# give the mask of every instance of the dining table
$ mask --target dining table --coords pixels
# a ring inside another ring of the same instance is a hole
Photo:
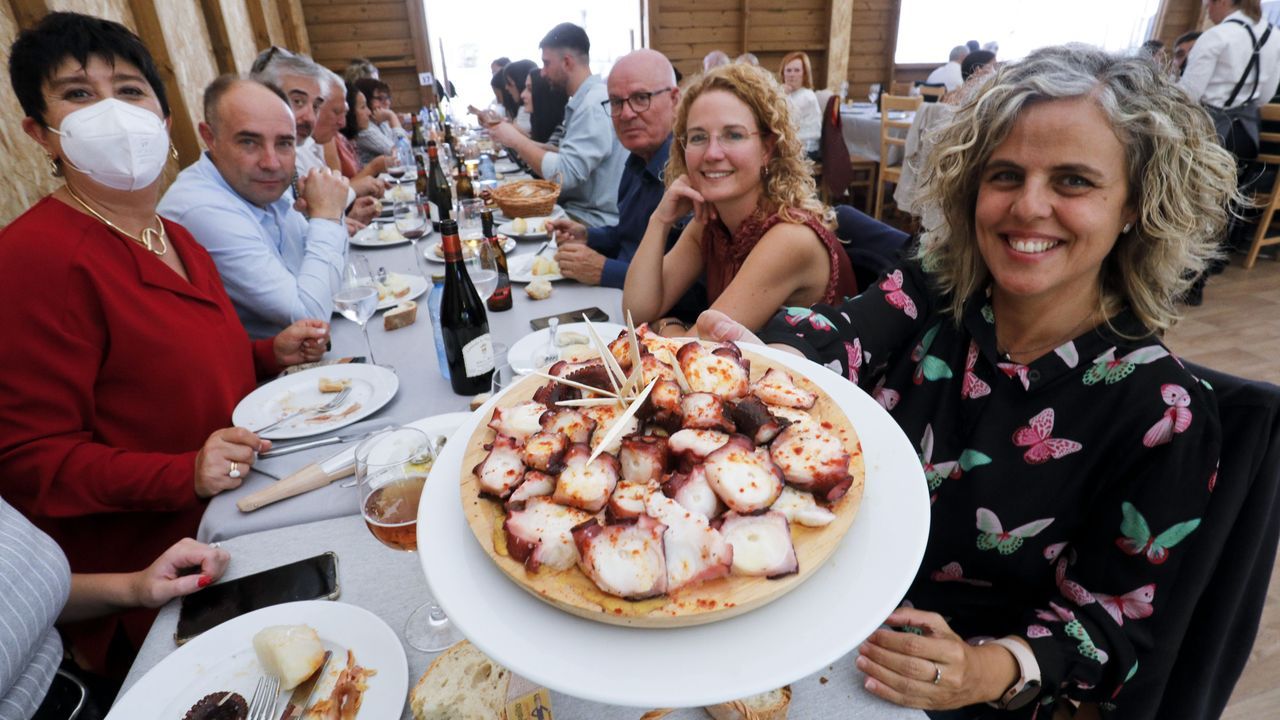
[[[867,102],[841,105],[841,125],[844,140],[850,156],[860,156],[879,163],[881,151],[881,115],[874,105]],[[902,149],[897,146],[891,146],[890,150],[889,165],[896,165],[902,163]],[[905,131],[894,129],[890,132],[900,136],[905,135]]]
[[[348,603],[373,612],[395,631],[403,646],[411,688],[438,654],[418,651],[404,641],[403,629],[408,616],[427,596],[427,585],[416,553],[393,551],[376,540],[359,515],[348,515],[247,534],[219,543],[232,555],[224,581],[331,551],[338,555],[339,602]],[[863,686],[865,676],[852,664],[856,653],[852,653],[793,684],[789,720],[926,720],[923,712],[894,705],[869,693]],[[120,691],[122,697],[145,674],[177,649],[174,638],[181,601],[174,600],[161,609]],[[624,707],[593,702],[574,696],[571,687],[551,688],[553,716],[565,720],[638,720],[649,708]],[[690,720],[707,717],[701,708],[682,708],[666,716],[674,720]],[[509,624],[512,632],[520,632],[517,618],[494,618],[492,622]],[[407,702],[400,717],[409,720],[413,717]],[[742,638],[742,651],[749,651],[751,638]],[[422,552],[448,552],[448,548],[423,548]],[[662,683],[660,670],[650,669],[656,673],[654,683]]]

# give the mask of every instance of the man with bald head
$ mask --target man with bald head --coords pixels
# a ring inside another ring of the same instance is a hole
[[[643,237],[649,218],[664,194],[663,170],[671,148],[675,111],[680,95],[670,61],[661,53],[647,48],[623,56],[613,67],[607,79],[608,105],[614,130],[622,146],[629,151],[617,190],[618,224],[588,228],[567,218],[547,223],[559,233],[557,259],[563,274],[584,283],[622,288],[630,261]]]
[[[296,121],[287,98],[278,88],[250,79],[222,76],[204,91],[205,120],[198,128],[207,150],[196,163],[181,172],[158,206],[159,214],[185,226],[214,259],[224,284],[250,337],[271,337],[296,320],[307,318],[328,319],[332,312],[332,299],[345,258],[347,235],[341,218],[348,191],[346,179],[324,167],[298,178],[299,192],[309,211],[309,219],[294,209],[292,196],[286,194],[295,173]]]

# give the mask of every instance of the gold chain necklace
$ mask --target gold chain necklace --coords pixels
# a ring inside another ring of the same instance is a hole
[[[1076,337],[1097,314],[1096,310],[1090,312],[1081,322],[1074,327],[1064,336],[1057,340],[1047,344],[1031,348],[1016,350],[1003,347],[998,338],[998,332],[996,337],[997,352],[1005,362],[1015,362],[1011,356],[1015,355],[1022,356],[1036,353],[1055,348]]]
[[[163,224],[157,214],[156,219],[159,230],[149,227],[145,228],[142,232],[141,237],[128,233],[92,208],[74,192],[69,184],[65,184],[64,187],[69,195],[83,208],[95,218],[113,230],[137,243],[148,251],[160,257],[164,256],[168,251],[167,236]],[[161,247],[158,251],[153,245],[153,240],[158,240]]]

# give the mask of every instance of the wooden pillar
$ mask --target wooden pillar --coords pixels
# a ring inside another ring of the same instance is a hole
[[[19,27],[24,29],[31,27],[40,21],[48,12],[48,8],[44,0],[8,0],[15,19]]]
[[[901,7],[901,0],[894,0],[891,14],[892,20],[888,30],[890,41],[886,43],[886,58],[885,62],[888,69],[887,83],[883,87],[884,92],[888,93],[894,81],[896,70],[896,47],[900,25]]]
[[[280,16],[290,48],[296,52],[311,55],[309,38],[301,5],[299,0],[278,0]]]
[[[662,8],[662,0],[649,0],[648,6],[647,29],[645,47],[654,48],[659,26]]]
[[[430,51],[430,40],[427,28],[424,5],[422,0],[405,0],[410,26],[410,32],[414,56],[415,68],[417,73],[433,72],[433,68]],[[435,102],[434,87],[429,85],[424,85],[419,81],[418,88],[421,105],[433,105]]]
[[[740,48],[739,55],[749,51],[748,46],[750,27],[750,4],[749,0],[741,0],[740,13],[740,31]]]
[[[238,70],[231,44],[229,31],[226,24],[219,0],[200,0],[200,6],[210,38],[211,46],[219,74],[237,74]],[[250,0],[249,5],[255,4]]]
[[[197,160],[201,151],[193,115],[185,100],[177,81],[171,54],[165,38],[155,4],[165,0],[130,0],[129,5],[135,20],[137,33],[152,53],[162,81],[166,88],[172,121],[171,138],[178,152],[180,165],[186,167]]]
[[[259,52],[273,45],[269,23],[266,16],[263,0],[246,0],[245,4],[253,35],[255,47]],[[213,0],[214,4],[218,4],[217,0]]]
[[[829,11],[829,31],[826,64],[826,88],[838,93],[840,84],[848,78],[848,65],[851,47],[853,0],[831,0]]]

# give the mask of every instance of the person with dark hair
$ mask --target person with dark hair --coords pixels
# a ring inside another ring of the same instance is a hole
[[[617,222],[617,188],[627,153],[615,136],[608,112],[603,105],[609,100],[603,79],[591,73],[589,62],[590,40],[582,28],[571,23],[561,23],[553,28],[541,41],[543,68],[542,74],[550,85],[563,91],[570,98],[564,110],[563,133],[558,142],[542,143],[524,135],[509,121],[490,126],[492,137],[515,151],[525,163],[542,177],[561,184],[559,202],[572,217],[589,225],[609,225]]]
[[[508,65],[512,62],[507,56],[502,56],[492,61],[490,65],[491,75],[496,75]]]
[[[156,211],[163,169],[170,153],[169,108],[155,63],[141,40],[121,24],[81,14],[54,12],[21,33],[9,51],[10,80],[25,114],[21,128],[47,155],[50,170],[65,183],[0,231],[0,327],[12,329],[16,339],[0,346],[0,493],[63,548],[73,573],[132,572],[145,568],[180,538],[195,534],[208,497],[238,486],[266,442],[246,429],[229,427],[234,406],[262,380],[285,366],[322,357],[329,327],[320,319],[293,323],[276,335],[252,343],[236,315],[210,257],[181,225],[161,218]],[[155,617],[154,611],[131,611],[63,627],[64,637],[90,670],[122,676]],[[288,116],[287,105],[265,87],[262,92]]]
[[[516,114],[511,118],[515,126],[527,135],[531,135],[531,116],[532,102],[525,102],[524,94],[529,74],[537,69],[537,64],[530,60],[522,60],[511,63],[503,69],[502,73],[507,94],[517,101]]]
[[[530,139],[536,142],[547,143],[561,131],[565,118],[565,111],[569,98],[565,91],[552,85],[538,68],[529,73],[526,81],[527,103],[530,109]]]
[[[996,58],[995,54],[992,51],[980,50],[968,54],[960,64],[962,83],[967,82],[976,74],[988,68],[994,69],[993,64]]]
[[[965,44],[969,51],[970,52],[976,52],[982,49],[978,41],[976,40],[969,40]]]
[[[267,337],[301,318],[328,318],[333,311],[332,298],[346,254],[347,235],[342,216],[349,192],[347,179],[323,166],[296,178],[309,218],[294,209],[294,196],[289,192],[295,173],[295,137],[290,113],[271,90],[255,80],[230,78],[215,80],[206,93],[221,89],[207,119],[198,128],[207,150],[196,163],[181,171],[159,204],[160,215],[185,225],[213,258],[237,312],[251,338]]]
[[[509,120],[514,120],[518,112],[520,104],[518,97],[510,95],[508,91],[505,72],[500,70],[491,76],[491,87],[495,99],[490,108]]]
[[[390,87],[380,80],[366,78],[357,81],[351,89],[361,96],[358,100],[367,104],[369,119],[357,128],[354,122],[356,111],[353,107],[349,112],[347,125],[342,132],[355,143],[359,164],[363,166],[379,157],[394,152],[398,140],[410,141],[407,133],[403,128],[399,116],[390,108]],[[348,105],[352,99],[349,95]]]
[[[380,74],[378,69],[372,62],[365,58],[353,58],[343,73],[343,77],[345,84],[349,85],[363,78],[370,78],[376,80],[380,78]]]
[[[1190,31],[1183,34],[1176,39],[1174,43],[1173,60],[1174,66],[1180,78],[1185,71],[1188,57],[1196,42],[1202,33],[1199,31]]]

